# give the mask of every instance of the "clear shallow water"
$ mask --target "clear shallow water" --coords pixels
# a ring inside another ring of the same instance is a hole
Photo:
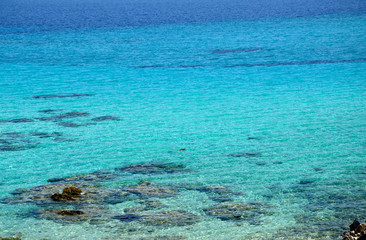
[[[63,109],[55,114],[74,111],[89,112],[90,116],[70,120],[80,124],[89,123],[91,118],[106,115],[118,116],[122,121],[107,121],[75,128],[62,127],[54,122],[37,120],[25,123],[0,123],[0,133],[20,132],[24,135],[11,138],[19,144],[35,144],[34,148],[18,151],[0,151],[0,198],[10,197],[13,190],[47,184],[47,179],[116,168],[132,164],[156,161],[167,161],[185,165],[195,171],[187,173],[154,175],[123,175],[118,179],[102,183],[111,188],[136,184],[141,180],[151,180],[160,184],[179,184],[226,185],[245,195],[233,196],[233,202],[261,202],[272,205],[271,214],[263,215],[255,221],[224,221],[208,215],[202,210],[216,204],[207,194],[197,191],[181,190],[177,197],[160,199],[171,210],[183,209],[199,216],[200,221],[193,225],[181,227],[154,227],[142,225],[135,222],[127,223],[113,219],[103,224],[82,223],[62,224],[49,220],[36,218],[31,212],[40,208],[32,204],[0,204],[0,236],[14,236],[21,232],[24,239],[138,239],[149,236],[179,236],[195,239],[337,239],[353,219],[363,219],[366,211],[361,207],[365,202],[365,171],[366,141],[365,136],[366,16],[359,14],[249,21],[120,27],[61,29],[20,33],[18,28],[4,26],[0,40],[0,119],[35,118],[53,115],[37,112],[46,109]],[[87,97],[71,98],[32,99],[34,95],[71,93],[95,94]],[[136,199],[108,206],[111,215],[122,215],[125,208],[137,205]],[[74,141],[55,141],[51,138],[29,137],[30,132],[61,132],[64,138]],[[247,158],[228,155],[242,152],[259,152],[261,156]],[[181,152],[173,149],[187,148]],[[1,138],[9,140],[9,135]]]

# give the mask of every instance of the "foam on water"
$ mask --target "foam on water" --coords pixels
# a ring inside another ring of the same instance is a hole
[[[3,145],[19,146],[18,150],[0,151],[0,199],[8,198],[15,189],[33,187],[46,184],[48,179],[64,177],[101,170],[112,170],[133,164],[163,161],[184,165],[193,171],[180,173],[144,174],[119,173],[119,178],[100,183],[106,188],[118,188],[135,185],[141,180],[150,180],[159,184],[177,187],[183,184],[205,186],[229,186],[232,191],[243,193],[230,196],[231,202],[258,202],[270,205],[269,214],[255,213],[248,221],[224,221],[208,214],[206,209],[217,204],[212,198],[218,195],[195,189],[180,188],[177,196],[159,199],[166,206],[160,210],[184,210],[199,217],[199,221],[193,225],[166,227],[145,225],[137,221],[123,222],[112,217],[124,214],[123,209],[139,205],[137,197],[121,203],[106,205],[110,218],[104,222],[61,223],[48,219],[37,218],[36,210],[45,207],[32,204],[0,204],[0,236],[16,236],[21,233],[23,239],[139,239],[145,237],[179,236],[193,239],[336,239],[355,218],[362,219],[366,211],[361,207],[365,202],[365,168],[363,162],[366,155],[365,123],[366,89],[366,62],[360,60],[366,58],[366,17],[362,15],[332,15],[328,16],[252,21],[90,29],[73,29],[15,34],[0,35],[0,119],[0,132]],[[91,121],[100,116],[112,116],[117,118],[104,121]],[[8,122],[20,118],[35,119],[33,122]],[[141,68],[141,66],[167,66],[155,68]],[[196,66],[179,68],[169,66]],[[47,116],[50,121],[40,121]]]

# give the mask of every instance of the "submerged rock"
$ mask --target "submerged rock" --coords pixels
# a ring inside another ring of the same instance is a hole
[[[168,174],[185,172],[192,171],[190,170],[185,168],[185,166],[181,164],[176,164],[169,162],[149,162],[151,163],[139,164],[131,165],[117,169],[117,170],[134,174],[163,174],[168,173]]]
[[[350,232],[345,232],[343,233],[344,237],[343,240],[365,240],[366,238],[366,222],[360,224],[357,220],[353,220],[355,221],[349,226],[350,228]]]
[[[62,193],[56,193],[52,195],[51,194],[51,199],[55,201],[66,201],[73,200],[76,198],[81,196],[82,190],[72,186],[70,187],[64,188]]]
[[[79,112],[75,111],[73,112],[69,112],[62,114],[55,115],[48,117],[43,117],[37,118],[38,120],[43,121],[58,121],[66,119],[74,118],[85,117],[89,116],[90,114],[86,112]]]
[[[93,118],[90,120],[98,122],[107,121],[119,121],[121,120],[117,117],[106,115],[107,116],[102,116]]]
[[[20,118],[16,119],[12,119],[7,122],[14,123],[21,123],[34,122],[34,121],[33,119],[25,118]]]
[[[60,178],[56,178],[48,179],[48,182],[64,182],[83,181],[97,181],[110,180],[115,178],[119,176],[114,172],[110,171],[97,171],[89,174],[85,174],[75,175],[70,177]]]
[[[142,206],[138,206],[129,208],[125,208],[124,211],[126,213],[134,213],[146,211],[163,208],[167,206],[163,204],[158,200],[156,199],[142,199],[138,201],[141,205]]]
[[[195,215],[182,210],[168,210],[170,211],[152,212],[137,214],[128,214],[115,216],[114,218],[123,221],[137,221],[141,223],[146,225],[157,226],[171,227],[176,226],[185,226],[195,224],[200,219]]]
[[[227,156],[234,157],[244,157],[248,158],[261,157],[262,155],[261,153],[257,152],[241,152],[237,153],[232,153]]]
[[[72,182],[72,184],[67,182],[54,183],[40,186],[28,189],[17,189],[12,193],[13,197],[6,198],[1,201],[4,203],[10,203],[14,204],[21,203],[32,203],[44,206],[53,206],[56,204],[74,204],[78,205],[89,204],[96,204],[100,205],[107,204],[114,204],[123,202],[129,200],[130,193],[119,189],[107,189],[93,184],[89,182],[79,181],[81,182]],[[82,189],[82,193],[78,194],[79,191],[74,189],[68,189],[71,187],[74,187],[80,190]],[[67,189],[64,193],[64,189]]]
[[[42,138],[46,138],[59,137],[63,135],[62,133],[58,132],[49,133],[43,132],[32,132],[28,134],[31,136]]]
[[[51,220],[60,223],[75,223],[89,221],[87,222],[100,223],[107,220],[110,216],[107,210],[103,207],[92,205],[79,210],[69,209],[44,209],[38,210],[35,214],[36,218]]]
[[[140,181],[138,185],[136,186],[125,187],[123,190],[136,195],[142,198],[147,198],[154,197],[161,198],[172,197],[178,194],[179,190],[175,188],[169,186],[163,185],[159,185],[153,182],[147,181]]]
[[[63,121],[65,122],[60,122],[56,124],[63,127],[68,127],[73,128],[87,126],[91,125],[95,125],[95,123],[91,123],[79,124],[69,121]]]
[[[267,209],[271,207],[268,205],[263,203],[251,202],[246,203],[245,201],[241,203],[223,204],[218,204],[203,210],[210,216],[216,217],[222,220],[242,220],[251,221],[253,217],[257,217],[264,214],[271,214]]]

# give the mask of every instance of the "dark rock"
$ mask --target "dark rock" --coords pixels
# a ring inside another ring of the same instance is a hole
[[[299,184],[303,185],[310,184],[315,182],[315,180],[311,179],[302,179],[304,180],[300,180]]]
[[[118,215],[113,217],[115,219],[125,222],[129,222],[138,220],[142,217],[141,216],[134,214],[126,214],[122,215]]]
[[[67,94],[63,95],[55,94],[52,94],[48,95],[39,95],[33,96],[30,98],[37,99],[45,99],[62,98],[75,98],[84,97],[93,96],[93,94]]]
[[[82,190],[72,186],[70,187],[64,188],[63,192],[61,193],[56,193],[51,196],[51,199],[55,201],[68,201],[72,200],[81,196]]]
[[[62,133],[58,132],[49,133],[43,132],[32,132],[28,134],[31,136],[42,138],[46,138],[57,137],[64,135]]]
[[[350,227],[350,231],[353,231],[357,229],[357,228],[360,224],[357,220],[353,220],[355,221],[348,227]]]
[[[59,223],[79,223],[88,221],[89,223],[93,222],[93,224],[102,223],[106,221],[110,216],[106,209],[102,207],[93,205],[89,205],[86,207],[84,207],[79,210],[67,209],[44,209],[38,210],[35,214],[36,217],[43,219],[52,220]],[[105,220],[102,219],[105,218]]]
[[[323,172],[324,170],[322,168],[318,167],[314,167],[314,170],[317,172]]]
[[[117,117],[106,115],[107,116],[102,116],[93,118],[90,120],[98,122],[107,121],[119,121],[121,120]]]
[[[251,203],[242,203],[222,204],[218,204],[204,210],[209,216],[213,216],[218,218],[222,220],[245,220],[247,221],[264,214],[270,214],[269,210],[267,209],[271,207],[270,206],[266,204],[254,202],[249,202]]]
[[[25,118],[21,118],[17,119],[12,119],[7,122],[16,123],[23,123],[30,122],[34,122],[34,121],[33,119]]]
[[[163,185],[159,185],[155,183],[148,181],[142,181],[136,186],[132,186],[123,188],[123,190],[129,192],[138,196],[142,198],[147,198],[154,197],[161,198],[172,197],[176,195],[180,191],[177,189],[169,186]]]
[[[181,236],[167,236],[163,235],[165,236],[159,236],[145,237],[138,239],[141,240],[183,240],[188,238]]]
[[[3,203],[17,204],[18,203],[32,203],[43,206],[53,206],[56,204],[69,204],[73,205],[88,204],[86,205],[95,204],[99,205],[120,203],[127,200],[131,200],[130,193],[127,192],[120,189],[107,189],[85,181],[80,181],[71,183],[65,182],[58,182],[27,189],[18,189],[12,193],[14,196],[2,200]],[[84,191],[79,195],[76,193],[66,191],[66,194],[61,193],[65,188],[69,188],[71,187],[75,187]],[[52,195],[56,200],[56,201],[51,198]],[[56,195],[55,192],[59,192]]]
[[[65,216],[75,216],[85,214],[83,211],[75,210],[61,210],[57,212],[58,215]]]
[[[141,164],[131,165],[117,169],[118,170],[124,172],[128,172],[134,174],[163,174],[167,173],[169,174],[174,173],[178,173],[190,171],[191,170],[185,169],[185,165],[171,163],[169,162],[150,162],[152,163]]]
[[[228,155],[228,156],[233,157],[244,157],[248,158],[261,157],[262,155],[261,153],[255,152],[240,152],[238,153],[233,153]]]

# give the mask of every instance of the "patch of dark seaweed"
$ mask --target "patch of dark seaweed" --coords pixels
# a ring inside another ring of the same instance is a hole
[[[48,179],[48,182],[71,182],[86,181],[90,181],[95,182],[109,180],[115,179],[118,175],[114,172],[110,171],[95,171],[95,172],[88,174],[81,174],[63,178],[56,178]]]
[[[58,132],[49,133],[43,132],[32,132],[28,134],[30,135],[30,136],[42,138],[46,138],[59,137],[63,135],[62,133]]]

